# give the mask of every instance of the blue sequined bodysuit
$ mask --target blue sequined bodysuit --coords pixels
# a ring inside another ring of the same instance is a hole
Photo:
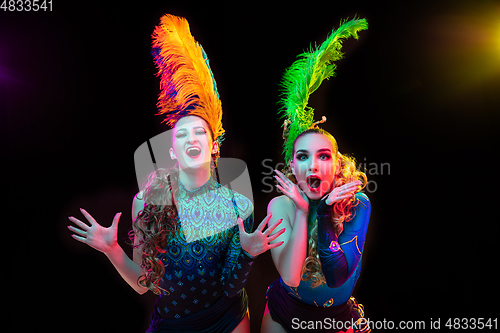
[[[242,291],[251,267],[252,259],[240,246],[237,217],[241,217],[244,221],[246,231],[250,233],[253,225],[253,204],[249,199],[229,189],[210,179],[206,184],[192,191],[188,190],[180,183],[177,195],[179,220],[176,232],[165,247],[166,252],[159,257],[165,265],[165,274],[161,281],[160,286],[163,290],[157,299],[155,306],[155,311],[162,319],[179,319],[207,309],[223,298],[239,295]]]
[[[280,277],[280,282],[289,294],[302,302],[320,307],[326,307],[341,305],[348,301],[361,271],[363,247],[368,226],[371,208],[369,200],[366,195],[357,192],[356,197],[360,202],[355,208],[355,216],[351,221],[344,223],[344,228],[341,234],[337,237],[333,230],[325,230],[333,225],[330,223],[322,223],[318,214],[318,249],[324,275],[327,283],[313,288],[311,280],[307,281],[301,280],[298,287],[291,287],[285,284]]]

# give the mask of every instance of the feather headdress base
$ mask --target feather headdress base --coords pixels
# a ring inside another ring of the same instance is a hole
[[[286,140],[288,138],[291,122],[289,119],[285,119],[283,125],[283,133],[282,138]],[[313,123],[308,129],[318,129],[319,127],[318,125],[322,123],[326,122],[327,119],[326,116],[322,116],[322,119]]]

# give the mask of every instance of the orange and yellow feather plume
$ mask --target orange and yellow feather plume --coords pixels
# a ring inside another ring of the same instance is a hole
[[[206,54],[201,46],[191,34],[188,22],[184,18],[166,14],[161,19],[160,25],[156,27],[153,33],[152,53],[158,71],[157,75],[161,77],[159,99],[157,105],[160,115],[164,115],[166,123],[173,127],[182,116],[193,115],[203,118],[211,128],[214,138],[220,140],[224,132],[222,125],[222,108],[216,85]]]

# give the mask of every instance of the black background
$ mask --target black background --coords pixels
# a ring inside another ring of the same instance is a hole
[[[53,0],[53,12],[0,12],[0,104],[4,195],[2,220],[4,264],[10,278],[3,289],[13,296],[7,325],[20,331],[51,329],[79,332],[140,332],[146,330],[155,299],[154,294],[137,295],[122,279],[102,254],[70,238],[68,215],[80,216],[79,207],[85,207],[102,225],[110,225],[115,212],[124,212],[120,225],[120,243],[130,255],[132,249],[124,242],[131,223],[131,201],[137,189],[133,159],[134,151],[148,139],[166,130],[155,113],[158,84],[150,51],[151,33],[163,13],[187,17],[193,34],[207,51],[223,103],[226,137],[221,156],[243,159],[248,165],[253,185],[256,224],[265,217],[267,204],[278,192],[270,192],[269,167],[281,162],[281,123],[277,120],[278,83],[284,69],[314,41],[321,43],[342,18],[366,17],[370,28],[344,44],[345,59],[338,62],[337,76],[325,82],[309,101],[319,119],[324,113],[329,119],[323,127],[336,137],[341,152],[352,154],[370,170],[372,213],[364,253],[363,271],[353,294],[365,305],[367,318],[386,321],[415,320],[441,320],[442,329],[447,317],[470,318],[498,316],[489,305],[498,295],[496,272],[498,218],[496,208],[498,126],[500,105],[500,5],[494,1],[384,1],[275,3],[239,2],[216,3],[128,2],[68,2]],[[248,285],[252,331],[258,332],[264,308],[266,287],[278,276],[268,252],[256,260]]]

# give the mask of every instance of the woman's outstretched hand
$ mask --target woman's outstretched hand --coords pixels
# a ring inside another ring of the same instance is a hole
[[[295,184],[282,173],[276,169],[275,171],[277,175],[273,177],[280,183],[276,187],[284,194],[291,199],[292,199],[297,209],[307,214],[309,210],[309,201],[306,195],[302,191],[299,186]]]
[[[106,254],[117,244],[117,237],[118,223],[122,213],[117,213],[114,218],[111,226],[108,228],[103,227],[97,223],[95,219],[86,211],[83,209],[79,209],[90,224],[90,226],[74,217],[69,217],[69,220],[76,224],[79,228],[72,226],[68,226],[68,229],[81,236],[73,234],[72,237],[77,240],[88,245],[97,250]]]
[[[253,257],[255,257],[264,252],[270,249],[275,248],[283,244],[283,242],[272,244],[268,243],[272,241],[278,237],[285,232],[284,228],[272,235],[270,235],[282,221],[282,219],[278,220],[274,224],[270,226],[264,231],[263,231],[265,227],[271,218],[272,214],[268,214],[253,233],[247,233],[244,228],[243,220],[240,218],[238,218],[238,222],[240,237],[240,243],[243,250],[244,250]]]

